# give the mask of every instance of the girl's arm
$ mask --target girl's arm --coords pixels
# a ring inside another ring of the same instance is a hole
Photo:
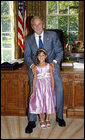
[[[51,78],[51,82],[53,94],[54,96],[54,72],[52,66],[50,64],[50,70]]]
[[[33,76],[33,90],[31,95],[31,99],[34,95],[35,87],[36,78],[37,76],[36,71]]]

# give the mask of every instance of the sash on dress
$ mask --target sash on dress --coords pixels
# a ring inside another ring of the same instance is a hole
[[[37,79],[44,78],[51,77],[50,73],[39,73],[41,74],[37,74]]]

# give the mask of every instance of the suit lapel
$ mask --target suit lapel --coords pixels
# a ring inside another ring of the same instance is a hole
[[[43,43],[46,50],[48,49],[48,43],[50,39],[49,35],[45,30],[44,33]],[[35,35],[33,34],[31,39],[32,45],[31,46],[33,51],[36,52],[38,48],[37,43],[36,45]]]
[[[35,35],[33,33],[32,41],[32,45],[34,52],[36,52],[38,48],[37,43],[36,45]]]
[[[45,30],[44,32],[44,37],[43,42],[45,47],[47,48],[49,46],[45,45],[49,43],[48,42],[50,39],[48,34]]]

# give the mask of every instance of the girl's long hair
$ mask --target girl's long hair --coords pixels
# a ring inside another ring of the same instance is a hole
[[[45,60],[46,63],[49,63],[48,57],[47,53],[45,49],[38,49],[36,55],[36,65],[40,63],[40,61],[38,60],[38,56],[42,51],[46,56],[47,54],[47,56]]]

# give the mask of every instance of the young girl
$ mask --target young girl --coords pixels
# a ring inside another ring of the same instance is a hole
[[[46,51],[43,49],[39,49],[37,52],[36,59],[37,63],[36,67],[36,71],[34,75],[33,82],[33,91],[31,95],[31,98],[29,104],[29,111],[30,113],[39,114],[40,120],[40,126],[43,128],[50,127],[50,123],[49,118],[50,114],[55,113],[54,92],[54,76],[53,72],[52,67],[49,63],[47,63],[48,58],[47,57]],[[46,114],[46,120],[44,120],[43,116],[45,112]]]

